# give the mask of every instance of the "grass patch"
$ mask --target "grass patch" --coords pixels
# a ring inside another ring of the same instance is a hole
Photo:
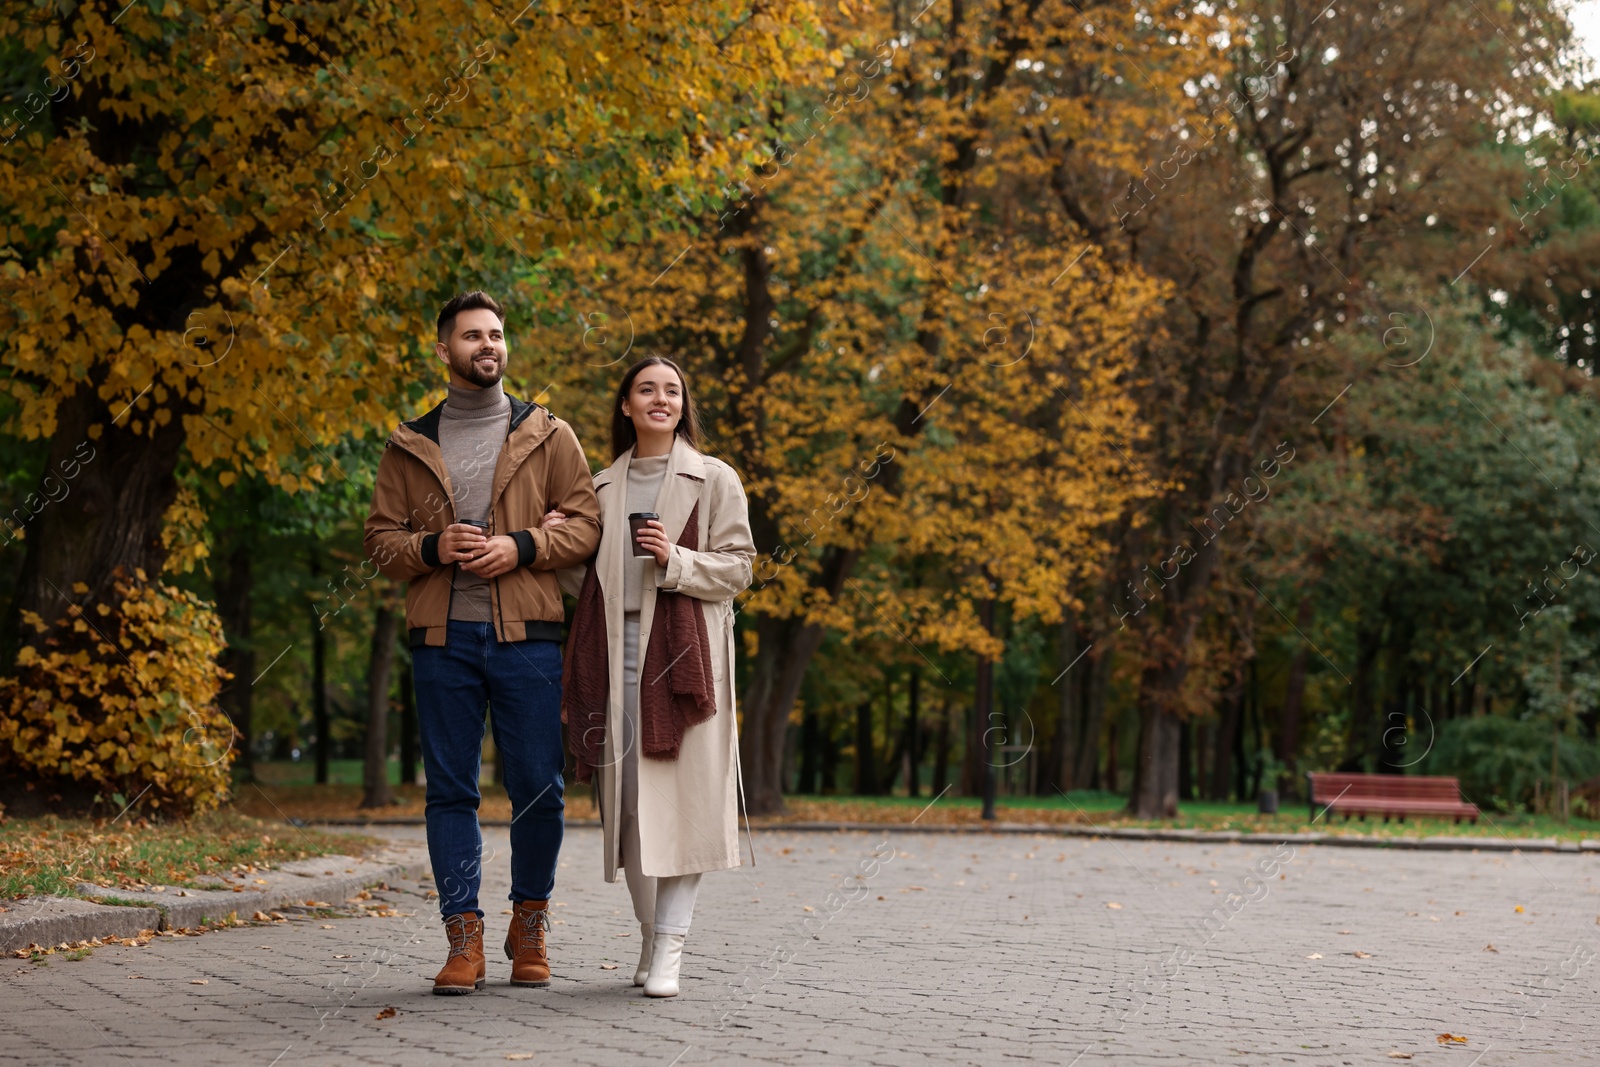
[[[0,824],[0,900],[33,895],[79,896],[76,887],[80,881],[132,889],[157,884],[199,888],[223,872],[258,870],[292,860],[331,854],[357,854],[375,842],[370,838],[283,826],[227,809],[182,822],[121,821],[115,824],[50,816],[10,819]]]
[[[1552,838],[1565,841],[1600,838],[1600,821],[1578,818],[1563,821],[1547,815],[1484,812],[1477,824],[1409,816],[1404,822],[1321,817],[1314,821],[1307,804],[1289,801],[1276,815],[1261,815],[1254,804],[1225,801],[1195,801],[1183,803],[1175,820],[1137,820],[1125,814],[1126,798],[1117,794],[1085,791],[1062,797],[997,797],[997,822],[1092,826],[1103,828],[1173,828],[1275,834],[1312,832],[1363,837],[1410,837],[1449,836],[1499,838]],[[754,820],[757,825],[777,826],[796,821],[908,823],[915,819],[918,825],[981,825],[981,799],[946,795],[929,809],[930,798],[890,797],[786,796],[788,815]]]
[[[287,818],[309,823],[324,820],[423,818],[425,809],[424,786],[398,785],[393,787],[397,804],[381,809],[363,809],[359,807],[364,789],[359,785],[276,785],[260,783],[243,785],[235,789],[234,810],[282,824]],[[486,784],[481,786],[480,819],[508,822],[513,816],[512,807],[503,787]],[[569,783],[565,795],[567,817],[571,819],[597,818],[590,786]]]
[[[270,786],[283,786],[314,785],[315,761],[309,758],[298,761],[258,761],[252,767],[256,782]],[[359,759],[329,759],[329,785],[360,786],[364,780],[364,761]],[[388,762],[390,784],[399,783],[399,760],[391,758]],[[241,784],[236,782],[234,793],[239,794]]]
[[[1278,815],[1260,815],[1252,802],[1194,801],[1183,803],[1175,820],[1135,820],[1124,813],[1128,798],[1118,793],[1082,790],[1064,796],[1004,796],[997,798],[997,821],[1119,828],[1175,828],[1277,834],[1312,832],[1365,837],[1451,836],[1497,838],[1600,839],[1600,821],[1574,818],[1566,822],[1541,814],[1485,812],[1477,825],[1411,817],[1403,821],[1312,818],[1305,802],[1287,800]],[[307,821],[405,817],[420,819],[424,813],[423,786],[394,786],[398,804],[376,811],[359,809],[362,787],[354,784],[287,784],[301,779],[299,765],[264,765],[261,785],[246,784],[236,789],[236,809],[267,819]],[[786,815],[752,819],[755,826],[779,827],[792,822],[895,823],[925,825],[981,825],[981,798],[945,795],[929,807],[933,797],[788,795]],[[480,817],[505,822],[513,815],[503,788],[484,784]],[[567,817],[575,820],[596,818],[590,787],[569,784],[566,795]],[[289,771],[279,776],[274,768],[288,766]]]

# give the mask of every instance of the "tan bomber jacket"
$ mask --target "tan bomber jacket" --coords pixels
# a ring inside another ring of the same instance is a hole
[[[572,427],[538,404],[511,399],[510,431],[495,462],[489,535],[506,534],[518,542],[519,558],[516,567],[490,582],[494,626],[498,640],[561,639],[564,611],[555,570],[584,562],[594,554],[600,539],[599,508],[588,464]],[[388,441],[379,465],[371,511],[364,527],[364,549],[381,574],[408,583],[406,615],[411,645],[444,646],[455,564],[441,564],[438,548],[439,533],[455,521],[449,475],[438,443],[441,405],[397,428]],[[547,530],[540,527],[543,515],[553,507],[563,511],[568,521]]]

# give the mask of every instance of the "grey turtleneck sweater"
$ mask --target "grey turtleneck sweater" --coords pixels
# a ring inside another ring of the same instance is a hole
[[[630,514],[658,511],[657,503],[670,455],[665,453],[657,456],[631,458],[627,472],[626,499],[623,520]],[[624,556],[624,612],[638,612],[642,610],[643,588],[646,583],[654,584],[655,573],[661,569],[654,557],[633,557],[630,541]]]
[[[510,404],[501,384],[477,390],[450,385],[439,423],[439,444],[450,479],[453,506],[457,520],[490,520],[491,496],[496,465],[509,429]],[[483,622],[492,621],[490,588],[486,579],[455,566],[449,620]],[[490,529],[490,535],[504,532]]]

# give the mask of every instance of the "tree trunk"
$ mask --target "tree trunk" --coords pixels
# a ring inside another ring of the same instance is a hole
[[[1177,812],[1180,723],[1174,714],[1148,704],[1140,711],[1140,734],[1135,788],[1128,808],[1136,817],[1148,819],[1176,817]]]
[[[1300,730],[1304,692],[1306,683],[1308,646],[1303,640],[1297,646],[1291,661],[1285,700],[1281,714],[1277,756],[1284,765],[1287,778],[1284,788],[1286,798],[1298,799],[1302,791],[1297,759],[1300,740]],[[1310,630],[1313,614],[1311,595],[1302,595],[1297,612],[1296,626],[1302,633]]]
[[[952,705],[947,697],[943,702],[939,714],[931,790],[934,797],[942,796],[948,787],[948,777]]]
[[[1255,784],[1251,794],[1252,801],[1262,788],[1276,788],[1276,783],[1263,781],[1261,775],[1261,755],[1268,749],[1267,738],[1263,735],[1266,728],[1258,674],[1258,660],[1252,656],[1248,664],[1249,692],[1249,704],[1253,713],[1252,720],[1254,724],[1254,748]]]
[[[872,702],[871,698],[860,701],[856,709],[855,770],[855,793],[860,796],[875,795],[879,792],[876,757],[873,743]]]
[[[823,627],[794,620],[756,616],[757,647],[743,699],[744,727],[740,739],[740,752],[749,814],[756,815],[780,814],[785,810],[782,793],[783,750],[789,713],[799,693],[809,663],[825,637]]]
[[[908,683],[908,711],[907,720],[908,764],[906,772],[908,791],[908,796],[914,798],[920,796],[919,776],[921,752],[923,745],[920,729],[920,667],[912,666]]]
[[[390,806],[393,799],[387,766],[389,748],[388,728],[390,680],[394,661],[397,626],[397,614],[386,605],[380,605],[376,612],[370,651],[368,677],[367,731],[364,766],[364,793],[360,808],[384,808]]]
[[[1244,671],[1241,666],[1238,697],[1238,713],[1233,738],[1232,752],[1234,769],[1234,795],[1239,802],[1246,802],[1253,794],[1247,781],[1252,762],[1247,755],[1246,735],[1248,726],[1249,703]]]
[[[1192,721],[1185,720],[1180,723],[1179,734],[1178,795],[1181,800],[1188,801],[1195,799],[1193,766],[1194,742]]]
[[[1104,728],[1106,696],[1111,663],[1109,652],[1089,652],[1086,664],[1087,669],[1080,681],[1085,720],[1072,781],[1080,788],[1088,788],[1097,785],[1101,739]]]
[[[976,663],[975,721],[978,732],[978,772],[981,776],[982,806],[981,817],[985,820],[995,820],[996,769],[991,742],[996,733],[991,729],[993,681],[993,665],[989,657],[980,655]],[[995,604],[993,597],[983,599],[979,606],[980,620],[986,634],[993,635]],[[1005,737],[1003,728],[998,736]]]
[[[886,702],[885,725],[888,738],[892,740],[891,752],[880,764],[878,783],[882,795],[892,795],[898,778],[906,771],[906,764],[913,740],[913,725],[909,717],[900,730],[895,729],[893,715],[892,686],[886,685]],[[914,795],[908,789],[908,795]]]
[[[419,736],[412,676],[409,661],[399,674],[401,704],[400,775],[402,784],[415,785],[417,780],[418,744]]]
[[[256,677],[256,657],[252,639],[253,629],[253,572],[254,546],[242,536],[237,537],[224,567],[219,567],[214,589],[218,614],[222,623],[227,644],[220,660],[221,666],[232,675],[219,692],[218,702],[231,721],[236,732],[237,755],[235,766],[246,780],[252,777],[252,737],[253,684]]]
[[[325,633],[315,603],[309,607],[312,625],[312,687],[313,729],[316,740],[314,782],[327,785],[331,742],[326,687],[326,644]],[[310,556],[309,565],[312,587],[320,585],[321,566],[319,554],[314,547]]]
[[[818,712],[813,701],[807,701],[802,709],[801,746],[801,764],[795,788],[797,794],[820,794],[818,779],[820,771],[820,739],[818,725]]]
[[[1179,753],[1179,722],[1173,710],[1177,693],[1187,670],[1182,658],[1168,664],[1153,664],[1145,669],[1141,682],[1139,702],[1140,728],[1134,782],[1127,809],[1138,819],[1173,818],[1177,813]]]
[[[831,795],[838,793],[839,757],[839,746],[830,721],[821,731],[822,743],[821,770],[821,778],[818,793]]]
[[[1120,760],[1118,748],[1119,732],[1119,722],[1113,719],[1107,732],[1106,759],[1101,788],[1108,792],[1117,793],[1119,784],[1119,764]]]
[[[153,582],[159,577],[168,553],[161,543],[162,519],[179,491],[175,471],[185,440],[181,417],[151,431],[146,414],[118,399],[110,407],[98,398],[92,385],[84,384],[76,395],[58,405],[56,426],[38,488],[5,521],[4,530],[25,529],[24,554],[11,603],[0,624],[0,669],[9,670],[22,643],[38,644],[49,636],[21,626],[22,612],[35,612],[52,631],[70,604],[117,601],[111,589],[120,570],[132,581],[138,568]],[[104,428],[96,441],[88,438],[91,425]],[[84,593],[72,592],[75,582],[88,586]],[[142,422],[142,435],[131,430],[134,421]]]
[[[1352,680],[1351,754],[1341,766],[1341,770],[1363,771],[1369,769],[1367,757],[1375,753],[1377,740],[1375,695],[1377,659],[1381,650],[1382,627],[1363,622],[1357,626],[1357,658],[1354,676]]]
[[[1233,769],[1233,757],[1239,731],[1244,689],[1241,677],[1237,676],[1223,695],[1221,715],[1215,734],[1210,791],[1210,800],[1227,800],[1233,787],[1229,780]]]
[[[1081,746],[1078,735],[1077,695],[1080,691],[1076,679],[1069,673],[1062,673],[1054,683],[1057,687],[1057,720],[1048,760],[1048,788],[1066,793],[1074,788],[1074,764]],[[1061,672],[1068,672],[1078,654],[1074,620],[1070,613],[1065,613],[1058,632],[1058,661]]]

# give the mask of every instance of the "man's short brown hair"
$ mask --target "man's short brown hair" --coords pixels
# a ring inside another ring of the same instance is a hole
[[[500,320],[503,328],[505,320],[504,312],[499,302],[481,290],[474,290],[458,294],[449,300],[440,310],[437,321],[438,337],[440,341],[446,341],[451,334],[456,316],[463,311],[478,309],[486,309],[492,311]]]

